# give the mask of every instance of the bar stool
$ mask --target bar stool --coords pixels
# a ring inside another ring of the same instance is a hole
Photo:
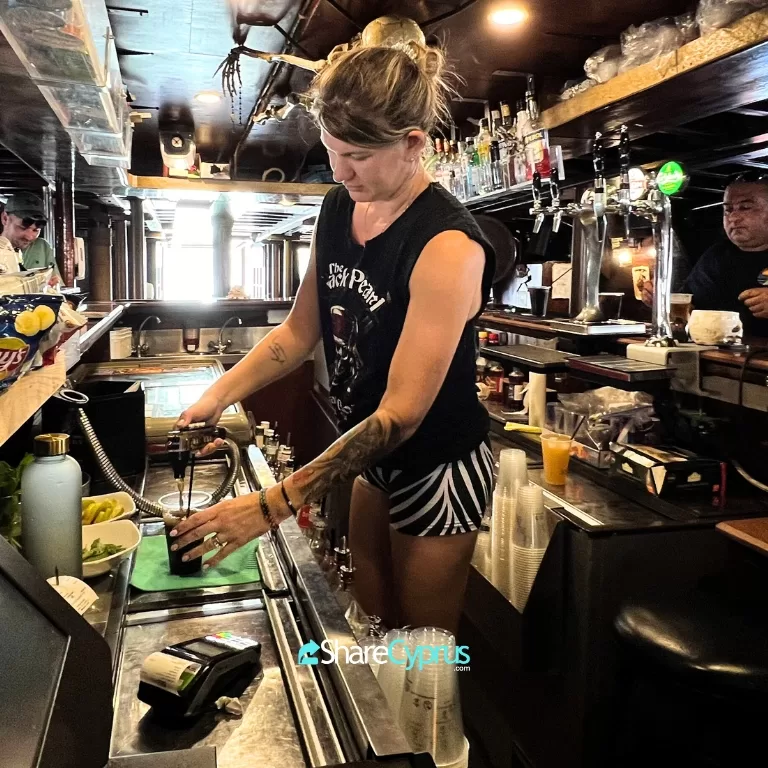
[[[626,603],[613,623],[620,639],[622,662],[620,704],[625,704],[616,715],[621,721],[619,730],[627,740],[618,746],[625,764],[659,765],[661,755],[686,766],[739,766],[751,763],[747,756],[764,743],[764,731],[768,714],[768,602],[765,591],[747,588],[742,592],[712,584],[678,597],[656,596]]]

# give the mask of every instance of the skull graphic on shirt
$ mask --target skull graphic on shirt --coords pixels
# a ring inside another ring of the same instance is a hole
[[[335,349],[335,358],[331,375],[331,389],[338,392],[338,400],[337,409],[348,415],[349,411],[346,407],[353,389],[355,381],[362,367],[362,361],[357,349],[358,333],[358,323],[356,317],[344,307],[336,305],[331,308],[331,325]]]

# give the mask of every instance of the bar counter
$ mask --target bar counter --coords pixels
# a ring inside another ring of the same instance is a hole
[[[286,521],[276,533],[261,537],[256,555],[261,575],[259,582],[237,586],[190,589],[167,592],[142,592],[129,585],[135,552],[112,573],[91,582],[100,599],[84,616],[110,645],[115,689],[111,758],[126,758],[144,755],[148,766],[162,766],[161,753],[181,751],[179,755],[197,756],[201,747],[215,747],[219,768],[241,768],[254,764],[292,767],[336,765],[365,758],[385,760],[410,753],[406,740],[393,720],[369,667],[341,663],[320,673],[297,663],[298,650],[310,637],[317,642],[331,638],[342,646],[356,643],[343,614],[344,603],[336,598],[294,519]],[[262,645],[262,671],[240,697],[245,711],[242,720],[219,713],[204,715],[186,728],[171,728],[148,713],[148,707],[135,698],[141,661],[151,652],[179,641],[224,630],[257,638]],[[243,451],[243,472],[234,489],[235,496],[274,482],[260,451],[252,445]],[[135,488],[154,501],[175,485],[169,466],[150,462],[145,476],[136,480]],[[197,467],[195,488],[212,491],[226,472],[226,461],[208,460]],[[156,518],[145,518],[139,522],[144,536],[163,535],[164,524]]]
[[[647,594],[683,594],[703,578],[729,566],[734,547],[716,528],[722,514],[701,504],[664,501],[662,505],[637,487],[633,492],[609,487],[608,475],[573,459],[566,486],[550,486],[543,482],[538,441],[525,434],[503,432],[503,417],[492,412],[492,446],[496,459],[503,448],[521,448],[527,452],[530,482],[543,487],[551,537],[526,604],[521,609],[493,571],[491,533],[481,531],[469,577],[460,637],[472,650],[472,670],[461,679],[463,708],[470,741],[482,743],[488,765],[509,764],[510,748],[521,765],[543,768],[592,768],[615,765],[613,753],[624,728],[638,726],[622,722],[621,656],[613,621],[623,606]],[[731,499],[727,512],[732,518],[766,514],[768,503],[758,498]]]
[[[478,327],[502,330],[525,339],[535,339],[553,349],[559,349],[558,341],[563,339],[563,335],[552,329],[550,318],[538,318],[522,313],[517,315],[506,312],[486,311],[475,321]],[[724,369],[741,370],[747,351],[743,348],[722,348],[715,350],[708,349],[701,352],[700,358],[708,364],[702,372],[714,374]],[[599,337],[601,348],[606,351],[619,354],[630,344],[644,343],[644,337],[618,337]],[[748,360],[748,371],[768,373],[768,355]],[[768,339],[754,337],[745,339],[745,345],[751,350],[768,348]]]

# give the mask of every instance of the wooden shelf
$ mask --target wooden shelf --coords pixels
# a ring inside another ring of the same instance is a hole
[[[128,174],[128,185],[133,191],[148,190],[198,191],[221,192],[244,192],[274,196],[288,195],[297,196],[299,202],[321,202],[323,197],[336,185],[332,184],[312,183],[246,181],[190,179],[167,177],[152,177],[136,176]]]
[[[0,446],[4,443],[64,384],[66,375],[64,354],[57,354],[55,363],[27,374],[10,386],[4,393],[0,394]]]
[[[589,151],[588,144],[596,130],[615,131],[623,123],[628,124],[633,138],[646,135],[662,128],[677,125],[768,98],[768,80],[762,76],[768,62],[768,10],[760,10],[745,17],[726,28],[719,30],[621,74],[543,112],[542,121],[550,131],[554,143],[563,143],[567,156],[576,157]]]

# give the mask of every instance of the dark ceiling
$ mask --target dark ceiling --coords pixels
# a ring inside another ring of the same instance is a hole
[[[281,102],[288,93],[305,89],[310,79],[305,71],[242,57],[242,97],[231,104],[227,98],[212,106],[201,105],[192,98],[201,91],[222,89],[215,70],[234,44],[232,15],[228,0],[130,0],[119,7],[147,11],[143,14],[124,10],[111,12],[123,77],[137,107],[150,108],[153,117],[135,128],[133,173],[157,176],[161,170],[158,134],[159,124],[175,120],[192,121],[202,160],[227,162],[240,142],[238,178],[260,178],[263,171],[273,166],[281,167],[289,179],[296,179],[307,155],[317,144],[317,133],[298,109],[284,123],[271,122],[247,132],[244,126],[260,94],[264,104]],[[425,26],[427,34],[444,45],[464,83],[460,94],[468,100],[514,100],[522,95],[524,80],[515,73],[535,72],[543,91],[556,91],[566,79],[579,76],[585,57],[609,40],[613,42],[627,25],[686,10],[688,0],[541,0],[525,3],[531,16],[526,24],[511,31],[492,27],[486,17],[500,1],[367,0],[231,0],[245,12],[243,18],[268,24],[276,20],[314,58],[323,58],[335,45],[348,41],[363,25],[383,14],[407,15],[421,24],[467,5],[465,9],[443,22]],[[284,51],[285,39],[275,26],[251,26],[247,39],[248,47],[271,52]],[[471,101],[455,107],[457,119],[482,112],[482,104]],[[271,86],[265,95],[261,91],[269,80]]]

